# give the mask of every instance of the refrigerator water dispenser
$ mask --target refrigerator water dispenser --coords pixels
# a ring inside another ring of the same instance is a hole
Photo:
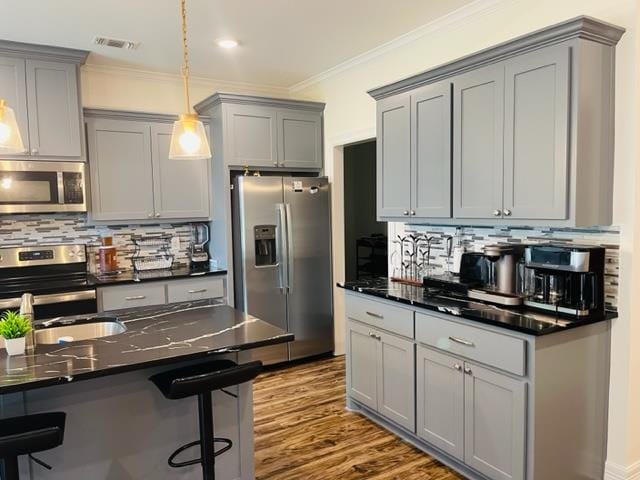
[[[259,225],[254,227],[255,260],[255,264],[257,267],[264,266],[276,266],[276,225]]]

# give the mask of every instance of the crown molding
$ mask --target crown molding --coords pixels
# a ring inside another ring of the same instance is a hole
[[[193,108],[198,112],[207,111],[211,108],[224,103],[259,105],[268,107],[283,108],[289,108],[317,112],[324,112],[325,104],[321,102],[317,102],[301,100],[296,100],[283,98],[267,97],[218,92],[197,103]]]
[[[84,108],[83,113],[85,118],[99,118],[117,120],[124,120],[160,123],[174,123],[177,119],[177,114],[170,114],[151,112],[132,111],[94,108]],[[199,116],[200,120],[205,124],[209,122],[209,117],[205,116]]]
[[[308,88],[313,85],[339,74],[360,64],[368,62],[400,47],[443,29],[464,22],[469,18],[488,13],[506,1],[504,0],[476,0],[470,3],[387,42],[368,51],[353,57],[305,80],[297,83],[289,87],[290,93],[295,93]]]
[[[35,44],[31,44],[4,40],[0,40],[0,55],[12,56],[33,59],[74,63],[82,65],[84,64],[90,52],[85,50],[74,49],[54,46]]]
[[[182,79],[181,74],[152,71],[114,65],[96,64],[87,63],[82,67],[82,71],[88,74],[109,75],[141,80],[149,82],[163,83],[168,84],[182,83]],[[220,90],[226,90],[285,96],[289,96],[289,89],[285,87],[257,84],[246,82],[239,82],[215,79],[206,77],[189,76],[190,86],[198,88],[208,88],[213,91]]]
[[[557,24],[517,37],[513,39],[479,51],[409,77],[368,91],[369,95],[378,100],[393,95],[473,69],[509,58],[541,47],[575,39],[584,39],[610,46],[616,45],[624,33],[626,29],[586,16],[579,16]]]
[[[609,461],[607,461],[605,467],[604,480],[640,480],[640,460],[626,467]]]

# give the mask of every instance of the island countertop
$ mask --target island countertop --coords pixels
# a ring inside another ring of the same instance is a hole
[[[260,319],[242,313],[228,306],[209,300],[151,307],[143,307],[96,315],[100,317],[115,317],[127,327],[127,331],[118,335],[60,345],[38,345],[33,353],[9,358],[3,349],[0,354],[0,394],[10,393],[87,379],[205,357],[209,355],[243,350],[293,341],[293,335]],[[73,321],[73,316],[60,321]]]

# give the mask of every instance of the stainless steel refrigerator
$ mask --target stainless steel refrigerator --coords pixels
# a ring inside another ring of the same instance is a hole
[[[326,177],[237,176],[234,181],[232,209],[233,214],[234,270],[235,307],[293,333],[296,340],[287,344],[253,350],[253,356],[267,364],[272,364],[332,352],[334,347],[332,306],[329,187]]]

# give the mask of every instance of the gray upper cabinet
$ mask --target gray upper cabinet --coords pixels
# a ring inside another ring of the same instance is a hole
[[[411,101],[409,94],[402,94],[378,102],[377,107],[377,213],[379,217],[409,217],[411,210],[411,187],[410,117]]]
[[[416,357],[417,421],[417,435],[452,456],[460,460],[464,460],[464,417],[462,413],[464,409],[464,385],[463,362],[455,357],[437,352],[431,349],[418,345]]]
[[[96,221],[108,221],[112,223],[126,223],[132,221],[206,220],[210,218],[210,160],[172,160],[168,158],[173,116],[142,113],[101,110],[86,110],[88,145],[89,167],[91,179],[91,218]]]
[[[35,155],[43,157],[78,158],[82,155],[81,117],[79,104],[77,66],[72,64],[34,60],[26,60],[30,150],[31,155]]]
[[[451,82],[441,82],[421,88],[411,92],[411,186],[412,202],[411,215],[420,218],[451,218]]]
[[[583,16],[514,39],[370,91],[370,95],[377,101],[378,179],[378,218],[383,220],[452,225],[486,225],[585,227],[611,225],[613,209],[615,47],[624,32],[622,28]],[[442,110],[447,104],[447,84],[453,85],[449,111]],[[411,144],[411,168],[406,167],[408,140]],[[404,109],[410,101],[410,122]],[[448,153],[452,164],[445,161]]]
[[[465,463],[493,480],[524,480],[526,447],[525,441],[526,423],[526,382],[503,375],[471,363],[465,363],[465,407],[464,411],[465,431]]]
[[[453,142],[454,147],[453,162],[453,196],[454,218],[477,218],[498,217],[502,215],[503,148],[504,66],[496,65],[472,71],[454,79]]]
[[[227,113],[226,124],[228,128],[227,136],[228,150],[228,164],[235,166],[273,167],[279,165],[278,156],[277,111],[273,108],[250,105],[230,105]]]
[[[102,221],[125,220],[147,220],[154,216],[153,176],[151,158],[151,146],[150,129],[148,123],[96,118],[87,118],[87,124],[91,185],[91,215],[94,220]]]
[[[189,160],[177,161],[168,159],[172,128],[171,124],[158,123],[151,125],[151,140],[154,194],[154,216],[165,219],[200,218],[207,219],[209,215],[209,184],[210,178],[208,170],[209,160]]]
[[[14,111],[23,142],[27,148],[29,144],[29,137],[26,86],[26,68],[24,59],[9,57],[0,57],[0,86],[1,96]]]
[[[504,203],[503,214],[517,219],[566,219],[568,212],[568,176],[569,164],[568,145],[570,70],[570,49],[567,45],[538,51],[515,58],[506,63],[505,86],[504,185]]]
[[[377,342],[370,328],[355,322],[347,321],[347,347],[349,351],[346,370],[347,378],[347,387],[348,395],[356,399],[363,404],[373,409],[377,409],[377,401],[378,389],[377,384],[378,378],[376,366],[377,358]]]
[[[0,41],[0,90],[10,107],[15,110],[25,149],[24,153],[3,157],[39,160],[59,160],[64,161],[85,159],[84,136],[82,113],[80,106],[79,65],[83,64],[89,52],[85,51],[4,41]]]
[[[280,166],[294,169],[305,168],[322,169],[322,115],[315,112],[298,112],[284,109],[277,112],[278,129],[278,160]]]

